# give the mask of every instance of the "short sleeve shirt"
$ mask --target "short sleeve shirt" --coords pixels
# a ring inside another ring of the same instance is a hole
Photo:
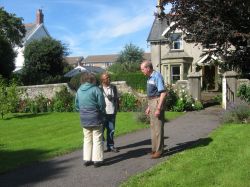
[[[160,96],[160,93],[166,91],[166,86],[165,88],[164,80],[162,76],[159,72],[155,71],[154,70],[148,79],[147,82],[147,96],[150,97]]]

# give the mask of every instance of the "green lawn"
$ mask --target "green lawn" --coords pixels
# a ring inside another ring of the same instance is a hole
[[[21,114],[6,116],[4,120],[0,120],[0,173],[4,172],[22,165],[64,154],[82,148],[82,129],[80,125],[79,113],[45,113],[36,115],[30,114]],[[136,122],[134,113],[130,112],[126,113],[124,111],[117,114],[116,135],[117,136],[131,132],[144,128],[148,128],[150,126],[148,125]],[[182,115],[184,113],[171,112],[167,112],[166,116],[170,120]]]
[[[165,161],[145,172],[132,177],[125,183],[120,186],[127,186],[136,187],[138,186],[151,187],[155,186],[160,187],[224,187],[250,187],[250,124],[245,125],[233,124],[231,125],[223,125],[213,133],[212,133],[210,137],[203,140],[203,141],[189,149],[169,157]]]

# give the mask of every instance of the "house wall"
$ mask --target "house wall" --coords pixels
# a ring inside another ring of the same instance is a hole
[[[187,54],[193,58],[192,64],[192,68],[191,72],[195,72],[195,63],[201,58],[200,56],[202,53],[202,47],[201,45],[197,45],[196,47],[196,45],[192,43],[188,43],[184,42],[184,50]]]
[[[150,48],[151,52],[151,61],[155,70],[158,71],[160,71],[160,57],[159,59],[160,55],[162,59],[163,56],[166,56],[167,52],[166,47],[167,49],[167,45],[165,44],[160,44],[162,45],[156,44],[151,44]]]
[[[44,37],[49,37],[49,35],[45,28],[43,24],[41,25],[35,29],[34,33],[28,38],[27,37],[27,41],[25,41],[24,46],[25,47],[19,48],[21,47],[15,48],[15,49],[17,53],[17,57],[15,59],[15,67],[16,67],[14,71],[21,70],[24,65],[24,55],[23,53],[26,45],[30,43],[32,41],[43,38]]]

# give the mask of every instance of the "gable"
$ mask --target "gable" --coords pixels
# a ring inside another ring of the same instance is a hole
[[[41,24],[39,25],[38,25],[34,27],[33,27],[29,30],[28,31],[27,35],[25,36],[24,45],[26,45],[31,42],[31,41],[40,39],[44,37],[50,37],[50,36],[47,30],[44,25],[45,24]]]
[[[169,26],[169,22],[167,18],[160,19],[156,17],[151,28],[149,35],[147,39],[147,42],[158,42],[168,40],[162,35],[165,29]]]

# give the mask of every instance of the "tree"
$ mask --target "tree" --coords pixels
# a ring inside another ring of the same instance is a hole
[[[6,40],[0,37],[0,75],[1,75],[5,78],[9,79],[12,72],[15,68],[14,60],[16,55],[10,43]]]
[[[170,20],[176,23],[170,30],[169,33],[178,28],[183,30],[186,34],[185,41],[190,42],[200,43],[207,47],[211,44],[216,44],[216,50],[209,51],[208,53],[220,56],[226,63],[224,67],[226,69],[237,68],[244,73],[247,69],[249,73],[250,49],[250,1],[246,0],[239,1],[235,0],[162,0],[162,5],[171,4],[173,5],[169,14],[165,14]]]
[[[7,84],[5,80],[0,76],[0,104],[1,102],[0,109],[0,113],[3,120],[4,115],[9,113],[13,111],[16,107],[20,98],[20,92],[17,87],[16,83],[13,81],[12,80],[10,84]]]
[[[64,56],[68,55],[67,47],[60,42],[51,38],[45,37],[44,38],[30,42],[25,48],[24,53],[25,60],[22,75],[22,80],[25,85],[35,84],[54,83],[60,81],[63,77],[65,65]]]
[[[17,18],[15,14],[10,14],[6,12],[3,8],[4,7],[0,7],[0,75],[1,75],[6,78],[9,78],[12,72],[15,68],[14,61],[16,55],[13,49],[16,46],[21,46],[22,44],[22,39],[25,35],[26,29],[25,31],[25,27],[22,23],[23,18]]]
[[[124,50],[121,51],[116,63],[109,68],[110,71],[121,72],[132,72],[140,70],[139,69],[139,64],[143,61],[144,51],[144,50],[138,47],[131,43],[125,45]]]

